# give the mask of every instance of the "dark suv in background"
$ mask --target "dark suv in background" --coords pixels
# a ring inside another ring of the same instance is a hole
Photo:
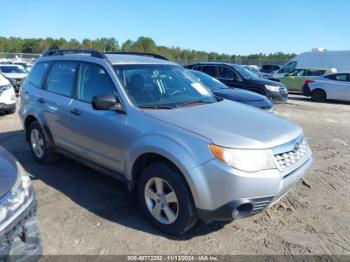
[[[280,69],[281,67],[277,65],[269,64],[265,64],[267,65],[262,65],[260,72],[265,73],[271,73]]]
[[[284,84],[269,80],[265,79],[258,78],[252,73],[248,70],[242,66],[236,64],[222,63],[215,62],[213,63],[198,63],[190,65],[184,66],[189,69],[190,69],[204,72],[216,78],[225,84],[230,87],[234,87],[249,90],[265,96],[275,101],[280,102],[286,102],[288,96],[288,92],[287,88]]]

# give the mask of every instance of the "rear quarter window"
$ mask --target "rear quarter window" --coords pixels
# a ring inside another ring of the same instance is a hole
[[[50,63],[48,62],[40,62],[35,65],[31,71],[30,75],[29,76],[29,82],[34,86],[38,88],[41,88],[46,74],[48,70]]]

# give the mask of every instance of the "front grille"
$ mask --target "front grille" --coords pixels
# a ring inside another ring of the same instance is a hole
[[[304,158],[308,150],[308,146],[307,142],[305,138],[302,138],[301,140],[293,142],[290,146],[291,146],[292,150],[288,150],[274,155],[275,158],[280,170],[282,171],[295,165]]]

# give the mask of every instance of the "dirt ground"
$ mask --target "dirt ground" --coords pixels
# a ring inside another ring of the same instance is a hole
[[[71,160],[63,159],[52,165],[43,166],[34,162],[23,134],[17,114],[0,116],[0,143],[17,157],[32,178],[39,202],[38,216],[43,240],[45,254],[177,254],[210,254],[214,255],[237,254],[294,254],[350,254],[350,103],[314,103],[302,97],[292,96],[287,105],[277,105],[277,113],[296,122],[304,129],[314,154],[314,163],[308,175],[278,203],[270,209],[256,216],[228,223],[215,223],[204,226],[198,226],[186,236],[179,238],[173,238],[162,234],[147,223],[139,210],[136,199],[123,184]]]

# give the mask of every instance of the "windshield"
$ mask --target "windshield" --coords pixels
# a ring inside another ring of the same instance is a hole
[[[252,79],[257,77],[250,71],[244,67],[239,65],[233,65],[234,69],[238,71],[241,76],[246,79]]]
[[[211,103],[216,101],[215,97],[210,92],[205,86],[187,70],[185,68],[175,65],[124,65],[122,66],[114,66],[114,69],[118,77],[125,89],[129,97],[134,104],[139,107],[166,107],[170,108],[199,103]]]
[[[257,78],[263,78],[260,72],[256,69],[250,66],[244,66],[244,68],[248,70]]]
[[[21,66],[1,66],[0,68],[1,72],[6,73],[27,73],[23,67]]]
[[[227,86],[218,80],[202,72],[192,70],[189,71],[202,82],[205,86],[209,88],[213,91],[223,89],[228,88]]]

